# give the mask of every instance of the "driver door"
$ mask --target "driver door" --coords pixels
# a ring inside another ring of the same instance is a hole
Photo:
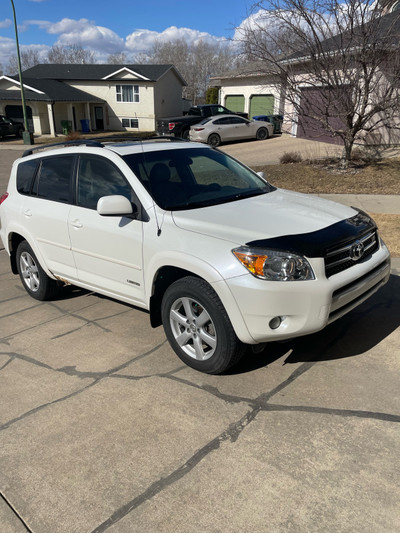
[[[77,178],[77,205],[72,206],[69,216],[69,227],[71,244],[77,270],[78,279],[94,290],[112,296],[116,296],[139,305],[144,302],[142,251],[143,231],[143,222],[134,217],[114,216],[100,216],[97,211],[97,200],[103,196],[122,195],[137,204],[133,190],[121,171],[109,160],[100,156],[89,154],[79,156]]]

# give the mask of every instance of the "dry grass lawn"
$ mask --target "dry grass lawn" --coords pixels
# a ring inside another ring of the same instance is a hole
[[[392,158],[368,165],[357,165],[345,170],[338,169],[336,165],[329,165],[300,163],[271,165],[254,168],[258,171],[263,171],[270,182],[278,187],[290,189],[306,193],[366,194],[400,194],[400,158]]]
[[[361,165],[354,166],[346,170],[340,170],[334,165],[298,163],[274,165],[253,168],[258,171],[263,171],[270,182],[276,186],[301,192],[319,194],[393,194],[400,195],[400,158],[393,158],[363,166]],[[389,249],[393,257],[400,257],[400,215],[390,214],[378,214],[370,213],[377,223],[382,237]]]

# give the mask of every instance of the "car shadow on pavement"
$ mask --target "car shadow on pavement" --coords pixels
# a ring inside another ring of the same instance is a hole
[[[317,333],[279,343],[268,343],[261,353],[255,354],[250,347],[239,364],[230,370],[228,374],[236,374],[245,373],[266,366],[283,357],[283,364],[319,361],[327,361],[356,356],[364,353],[376,346],[400,326],[400,277],[391,275],[387,284],[377,293],[357,308],[321,331]]]

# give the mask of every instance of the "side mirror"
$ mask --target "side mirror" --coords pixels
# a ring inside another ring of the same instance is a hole
[[[260,171],[261,172],[257,172],[257,175],[261,177],[262,179],[266,180],[264,172]]]
[[[102,216],[128,216],[136,214],[138,212],[133,207],[129,199],[124,196],[120,195],[114,195],[110,196],[106,196],[102,197],[98,200],[97,207],[97,212]]]

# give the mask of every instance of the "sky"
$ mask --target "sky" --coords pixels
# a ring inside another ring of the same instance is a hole
[[[115,0],[105,2],[100,0],[14,0],[17,20],[20,49],[34,48],[43,53],[54,44],[75,44],[96,52],[97,61],[106,62],[108,54],[125,52],[129,58],[139,53],[144,53],[151,48],[156,39],[168,41],[182,37],[192,43],[202,39],[212,43],[232,38],[235,30],[247,17],[252,4],[251,0]],[[10,55],[15,54],[15,36],[11,0],[0,0],[0,63],[4,68],[8,62]]]

